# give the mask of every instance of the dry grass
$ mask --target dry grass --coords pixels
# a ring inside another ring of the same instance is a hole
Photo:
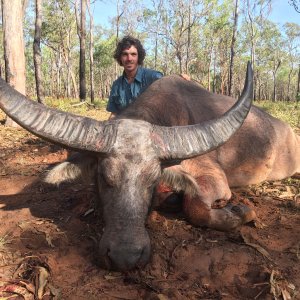
[[[110,114],[106,110],[107,101],[103,100],[96,100],[94,105],[90,105],[89,103],[81,103],[75,99],[50,99],[50,98],[46,100],[47,105],[65,111],[71,112],[75,114],[82,115],[93,118],[99,120],[106,120]],[[300,129],[300,104],[293,102],[282,102],[262,101],[258,101],[254,103],[261,108],[275,117],[280,119],[290,124],[294,129]],[[5,119],[5,114],[0,110],[0,123],[3,123]]]

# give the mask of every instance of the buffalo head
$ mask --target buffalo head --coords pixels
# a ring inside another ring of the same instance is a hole
[[[88,157],[92,157],[93,166],[99,189],[99,195],[103,208],[105,226],[103,234],[99,244],[99,257],[102,264],[106,267],[127,270],[139,265],[144,265],[150,258],[150,240],[145,227],[145,222],[151,203],[153,192],[160,177],[164,163],[170,164],[206,153],[225,143],[238,129],[242,124],[248,113],[251,106],[252,82],[252,69],[248,66],[245,88],[238,102],[220,118],[195,125],[166,127],[154,125],[144,121],[118,118],[114,120],[102,122],[49,108],[29,100],[0,79],[0,107],[9,116],[25,129],[42,138],[51,142],[79,152],[86,153]]]

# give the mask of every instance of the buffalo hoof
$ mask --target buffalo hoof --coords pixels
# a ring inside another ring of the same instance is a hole
[[[256,219],[256,217],[257,217],[255,212],[253,209],[246,205],[241,203],[241,204],[236,205],[232,205],[231,210],[232,212],[236,214],[241,218],[242,222],[242,224],[245,224],[250,222]]]
[[[185,197],[183,205],[183,209],[190,223],[197,226],[203,226],[223,231],[228,231],[233,230],[240,226],[253,220],[256,218],[256,214],[254,210],[244,204],[234,205],[230,203],[222,208],[211,208],[202,201],[198,199],[192,199]]]

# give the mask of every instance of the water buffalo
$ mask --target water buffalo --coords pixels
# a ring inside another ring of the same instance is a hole
[[[229,200],[231,196],[230,187],[248,185],[267,180],[282,179],[300,171],[300,139],[288,125],[269,115],[257,107],[251,106],[252,70],[248,64],[245,87],[241,96],[236,105],[233,98],[211,93],[193,82],[185,80],[178,76],[169,76],[156,81],[131,105],[120,114],[116,119],[102,122],[49,108],[29,100],[0,79],[0,107],[13,119],[23,127],[34,134],[53,143],[78,151],[77,155],[58,165],[47,174],[46,181],[55,184],[80,177],[90,178],[97,182],[99,197],[102,203],[105,228],[99,244],[99,260],[104,267],[122,270],[127,270],[147,263],[150,256],[150,242],[145,223],[154,194],[163,195],[163,186],[169,191],[184,193],[183,208],[187,218],[192,224],[201,225],[223,230],[229,230],[254,218],[253,212],[243,205],[229,205],[218,209],[212,207],[216,200]]]

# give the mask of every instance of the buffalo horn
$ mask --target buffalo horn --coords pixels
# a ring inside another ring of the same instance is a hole
[[[161,160],[173,161],[191,158],[206,153],[215,149],[226,142],[240,127],[243,123],[251,107],[253,88],[253,73],[250,62],[248,62],[244,89],[239,99],[232,108],[219,118],[193,125],[183,126],[164,127],[162,126],[154,126],[153,130],[152,139]]]
[[[0,108],[12,119],[21,126],[35,135],[40,137],[48,141],[76,151],[86,151],[107,153],[114,141],[116,127],[114,122],[101,122],[90,118],[79,116],[54,109],[30,100],[7,84],[4,80],[0,78]]]

